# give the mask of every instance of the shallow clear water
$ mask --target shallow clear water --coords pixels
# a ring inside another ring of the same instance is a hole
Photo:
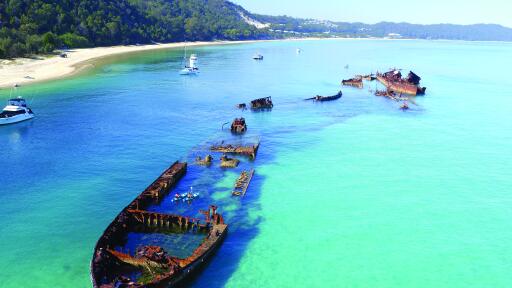
[[[190,204],[165,202],[153,209],[198,216],[197,211],[210,203],[218,204],[230,225],[229,236],[212,261],[192,285],[198,287],[509,287],[512,282],[512,221],[511,197],[512,139],[512,93],[507,73],[512,64],[512,44],[506,43],[344,40],[263,43],[196,48],[202,71],[198,77],[179,77],[181,51],[163,51],[135,54],[106,60],[87,73],[70,79],[23,88],[22,92],[37,115],[33,121],[0,128],[0,149],[3,153],[0,202],[1,287],[89,287],[89,263],[96,240],[115,215],[175,160],[191,159],[209,142],[236,138],[221,129],[222,124],[243,115],[249,126],[248,140],[261,139],[261,147],[256,162],[243,161],[241,168],[256,167],[255,177],[245,199],[232,198],[229,193],[239,171],[192,167],[177,189],[182,193],[192,186],[201,196]],[[407,112],[399,111],[398,104],[370,94],[367,87],[362,90],[343,88],[344,97],[336,102],[317,104],[300,100],[317,94],[330,95],[338,92],[340,79],[393,67],[411,69],[421,75],[428,92]],[[269,114],[235,110],[235,104],[272,94],[276,106]],[[256,63],[250,57],[260,51],[266,60]],[[0,101],[9,98],[9,91],[2,91]],[[298,46],[304,51],[299,56],[294,52]]]

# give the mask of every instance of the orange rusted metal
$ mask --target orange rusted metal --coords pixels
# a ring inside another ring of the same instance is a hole
[[[95,247],[91,264],[91,276],[93,287],[98,288],[128,287],[132,288],[147,287],[170,287],[178,284],[192,274],[196,272],[206,259],[212,255],[221,243],[227,233],[227,227],[221,215],[217,213],[217,207],[212,205],[205,212],[205,220],[202,224],[199,219],[178,215],[161,213],[144,210],[151,205],[158,203],[169,193],[171,189],[186,173],[187,164],[175,162],[145,190],[125,208],[121,212],[107,228],[101,236]],[[200,245],[187,257],[183,259],[170,255],[160,246],[147,246],[139,247],[133,256],[113,249],[127,238],[127,234],[137,227],[144,227],[145,231],[183,231],[183,233],[198,233],[206,235]],[[127,269],[141,271],[142,275],[149,270],[143,280],[132,279],[124,274]]]
[[[395,92],[396,93],[400,93],[412,95],[421,95],[425,94],[426,88],[419,86],[419,81],[422,79],[411,71],[408,77],[404,79],[401,74],[399,70],[392,70],[385,73],[377,73],[377,80],[387,87],[387,89]]]

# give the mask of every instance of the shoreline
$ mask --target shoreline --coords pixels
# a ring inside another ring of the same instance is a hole
[[[93,65],[95,61],[108,57],[139,52],[168,49],[174,49],[183,47],[185,42],[175,42],[175,43],[117,46],[73,49],[66,52],[68,58],[62,58],[57,55],[46,56],[35,56],[35,58],[17,58],[13,60],[0,59],[0,89],[11,88],[16,84],[21,85],[30,85],[48,81],[63,79],[73,76],[86,70]],[[354,38],[336,37],[332,38],[313,37],[309,38],[293,38],[269,40],[218,41],[187,42],[188,47],[242,44],[246,44],[262,42],[293,41],[337,40],[392,40],[390,41],[418,40],[405,38],[399,39],[377,38]]]
[[[185,42],[178,42],[174,43],[140,45],[118,46],[72,49],[66,52],[68,58],[62,58],[57,55],[46,57],[41,56],[35,59],[27,58],[17,58],[13,60],[4,60],[0,62],[0,88],[8,88],[12,87],[16,84],[21,85],[29,85],[47,81],[62,79],[75,75],[87,69],[87,66],[100,59],[125,54],[147,51],[166,49],[175,49],[184,46]],[[206,46],[251,43],[267,40],[252,40],[248,41],[227,41],[195,42],[187,42],[187,46]]]
[[[0,90],[13,87],[16,84],[25,86],[43,82],[68,78],[84,71],[96,61],[101,59],[124,54],[156,50],[182,48],[186,42],[175,42],[175,43],[117,46],[71,49],[66,52],[68,58],[62,58],[57,55],[45,56],[35,56],[35,58],[17,58],[12,60],[0,59]],[[335,40],[387,40],[380,38],[332,38],[313,37],[309,38],[293,38],[269,40],[218,41],[187,42],[187,47],[208,46],[257,43],[262,42],[294,41]]]

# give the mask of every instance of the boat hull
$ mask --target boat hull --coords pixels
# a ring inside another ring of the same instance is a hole
[[[361,89],[363,88],[363,84],[362,80],[343,80],[342,83],[343,86],[350,86]]]
[[[33,116],[35,115],[27,113],[25,114],[17,115],[12,117],[4,118],[0,118],[0,125],[4,125],[13,124],[29,120],[35,117]]]
[[[415,96],[416,95],[421,95],[425,94],[425,92],[426,88],[419,87],[413,84],[398,82],[390,81],[384,77],[379,75],[376,79],[389,89],[397,93],[407,94]]]
[[[182,70],[178,73],[181,75],[198,75],[199,73],[199,71],[197,70],[187,69],[187,68]]]
[[[163,194],[168,194],[181,179],[185,174],[187,170],[187,164],[185,163],[175,162],[141,194],[136,198],[119,213],[104,231],[97,242],[94,249],[93,256],[90,265],[90,275],[93,288],[100,288],[102,285],[100,279],[97,274],[96,264],[95,262],[100,248],[109,247],[110,243],[116,239],[120,239],[127,230],[124,222],[129,210],[134,209],[142,209],[159,200],[155,200],[150,196],[156,196],[144,193],[152,188],[151,187],[160,182],[163,176],[170,171],[175,171],[170,179],[169,178],[165,179],[164,189]],[[165,195],[157,195],[161,197]]]

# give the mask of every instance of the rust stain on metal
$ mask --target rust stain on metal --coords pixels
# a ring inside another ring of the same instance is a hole
[[[395,69],[385,73],[377,73],[377,80],[387,87],[387,89],[392,91],[396,93],[400,93],[412,95],[423,95],[426,91],[426,87],[419,86],[421,78],[413,72],[411,71],[406,78],[402,78],[402,73],[398,70]]]

